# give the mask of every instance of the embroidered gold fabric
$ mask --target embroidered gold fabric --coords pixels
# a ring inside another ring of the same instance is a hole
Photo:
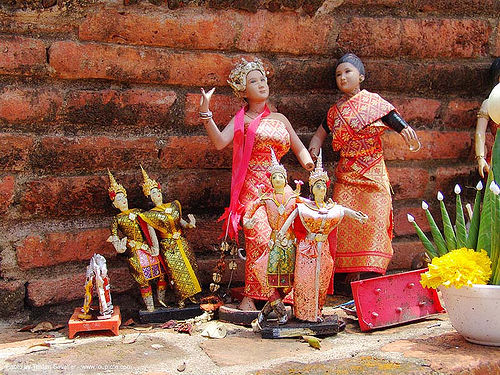
[[[140,249],[145,242],[139,225],[136,217],[143,211],[139,209],[130,209],[115,216],[111,228],[112,235],[118,235],[118,229],[127,239],[127,249],[126,254],[128,263],[131,274],[137,283],[143,288],[149,286],[149,280],[160,278],[162,275],[159,257],[152,256],[146,252]]]
[[[172,286],[177,296],[181,300],[190,297],[201,291],[201,287],[197,278],[198,266],[194,254],[185,238],[182,235],[180,223],[181,217],[181,204],[177,201],[163,204],[154,208],[147,212],[140,214],[142,218],[157,231],[160,241],[160,254],[163,258],[170,285]]]

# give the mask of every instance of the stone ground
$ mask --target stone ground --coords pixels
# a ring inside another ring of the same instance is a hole
[[[133,325],[120,328],[120,336],[110,336],[106,334],[82,334],[69,341],[66,327],[56,331],[39,333],[19,332],[23,324],[12,322],[0,322],[0,374],[169,374],[256,374],[260,375],[333,374],[500,374],[500,348],[490,347],[468,343],[453,329],[446,314],[439,314],[418,322],[366,333],[361,332],[356,320],[349,318],[342,310],[331,307],[343,301],[336,298],[329,298],[326,313],[335,312],[347,322],[346,330],[334,336],[321,339],[321,349],[315,349],[299,339],[282,339],[270,340],[262,339],[249,328],[223,323],[227,331],[227,337],[220,339],[211,339],[201,336],[201,332],[208,323],[203,323],[190,335],[163,328],[158,325]]]

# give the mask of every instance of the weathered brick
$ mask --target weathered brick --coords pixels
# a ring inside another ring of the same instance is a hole
[[[420,123],[431,124],[438,117],[441,106],[441,102],[438,100],[422,98],[391,98],[391,103],[396,107],[398,111],[408,123],[415,121]]]
[[[81,22],[82,13],[73,11],[69,12],[53,8],[49,11],[29,10],[25,9],[18,12],[6,12],[0,11],[0,31],[9,34],[38,35],[42,34],[47,35],[55,35],[62,34],[66,36],[71,35],[77,35],[78,26]]]
[[[90,91],[73,91],[69,92],[66,98],[65,105],[61,113],[60,118],[68,121],[74,124],[105,125],[107,127],[120,124],[145,126],[164,123],[167,119],[171,108],[177,98],[176,92],[169,90],[160,90],[131,89],[122,91],[112,90]]]
[[[308,91],[318,89],[330,89],[335,87],[334,72],[335,60],[322,58],[319,57],[314,59],[304,58],[294,58],[289,57],[285,58],[278,58],[274,64],[275,75],[269,82],[271,93],[275,90],[282,91],[291,91],[296,92],[302,90]]]
[[[8,175],[0,178],[0,215],[5,213],[12,202],[14,194],[15,178],[16,177]]]
[[[223,208],[227,206],[229,202],[231,178],[231,170],[198,170],[182,170],[176,173],[166,176],[159,180],[167,180],[162,184],[164,196],[164,201],[171,201],[175,199],[179,200],[183,208],[184,214],[202,212],[217,214],[223,214]]]
[[[467,202],[473,204],[473,200],[475,196],[475,190],[474,188],[480,179],[480,177],[478,173],[476,163],[468,165],[440,167],[435,170],[435,191],[441,191],[445,196],[452,197],[453,201],[455,200],[453,191],[456,184],[460,185],[463,192],[462,196],[463,204]]]
[[[443,117],[443,121],[444,125],[451,128],[466,129],[474,129],[476,124],[477,118],[477,111],[482,103],[476,100],[469,100],[457,99],[449,102],[447,106]]]
[[[398,200],[416,198],[420,198],[424,196],[427,186],[429,183],[429,174],[426,169],[415,167],[389,167],[388,170],[392,187],[394,191],[393,199]]]
[[[175,169],[179,168],[183,169],[195,167],[201,169],[226,168],[231,168],[232,162],[232,147],[228,146],[223,150],[216,150],[207,136],[172,136],[165,139],[165,145],[162,147],[160,157],[162,167],[166,169]]]
[[[34,142],[32,137],[30,136],[11,133],[0,133],[0,171],[24,171],[29,160],[29,155],[32,150],[33,144]]]
[[[425,211],[422,209],[420,204],[415,204],[413,205],[398,206],[394,208],[394,234],[397,236],[416,235],[416,232],[414,228],[413,224],[409,223],[407,219],[407,214],[411,214],[415,219],[415,221],[421,229],[425,232],[431,231],[429,225],[425,215]],[[435,215],[434,216],[436,220],[438,220]],[[434,214],[433,210],[430,211]],[[431,240],[433,239],[428,236]]]
[[[23,194],[21,200],[21,210],[25,217],[58,217],[79,216],[85,214],[93,215],[102,214],[111,214],[113,210],[109,201],[107,190],[109,183],[107,177],[89,176],[78,176],[76,177],[48,177],[32,180],[27,182],[23,190]]]
[[[362,87],[374,92],[381,90],[395,92],[410,92],[414,95],[423,94],[430,94],[435,95],[439,93],[467,96],[474,96],[484,91],[489,64],[469,61],[462,63],[453,62],[447,63],[443,62],[417,61],[398,61],[394,60],[368,60],[364,61],[367,74],[366,82]]]
[[[222,223],[217,221],[217,217],[212,215],[209,216],[205,215],[195,215],[196,221],[196,228],[191,230],[187,229],[183,232],[192,249],[203,257],[217,257],[221,254],[217,251],[221,241],[220,237],[222,230]],[[191,213],[183,210],[183,211],[183,216],[186,221],[187,219],[187,214]]]
[[[411,0],[407,2],[404,2],[404,6],[420,12],[431,12],[444,11],[448,13],[462,16],[465,14],[469,16],[476,14],[484,14],[489,15],[498,13],[500,10],[500,4],[495,0],[472,0],[463,2],[459,2],[452,0]]]
[[[471,151],[471,147],[473,142],[473,134],[470,132],[446,131],[448,132],[430,131],[418,131],[417,134],[422,146],[419,152],[411,152],[401,136],[397,133],[392,131],[388,131],[383,135],[384,157],[388,160],[438,160],[451,159],[458,160],[467,158]]]
[[[116,170],[139,169],[140,162],[146,165],[154,164],[158,156],[157,138],[152,137],[133,139],[120,139],[102,136],[98,137],[81,137],[77,138],[57,137],[43,137],[32,157],[33,168],[52,173],[101,171],[107,169]]]
[[[245,16],[233,11],[223,12],[212,12],[202,8],[197,9],[193,8],[179,11],[174,13],[168,12],[145,13],[131,10],[123,11],[113,8],[105,8],[86,18],[82,23],[79,30],[79,36],[80,40],[111,42],[121,44],[160,46],[176,48],[180,46],[186,49],[195,49],[224,50],[233,49]]]
[[[233,64],[233,60],[221,54],[211,53],[175,53],[161,50],[90,43],[85,44],[68,41],[54,42],[49,49],[50,64],[54,70],[54,75],[61,78],[70,79],[103,79],[120,81],[157,83],[177,85],[185,85],[206,86],[215,85],[224,86]]]
[[[495,44],[493,49],[492,47],[492,55],[495,57],[500,57],[500,21],[499,21],[496,26],[497,32],[495,38]]]
[[[96,229],[89,229],[76,232],[75,231],[53,232],[37,235],[31,235],[25,238],[20,244],[16,246],[16,251],[19,268],[25,270],[40,267],[45,267],[72,261],[88,260],[92,257],[94,253],[98,253],[108,258],[115,256],[116,252],[110,243],[106,241],[110,234],[109,228],[98,228]]]
[[[434,58],[438,57],[459,58],[475,58],[487,55],[488,49],[489,37],[492,31],[488,21],[484,21],[476,19],[463,19],[459,20],[449,19],[402,19],[402,53],[408,56],[422,58]]]
[[[424,253],[425,249],[420,241],[394,241],[393,244],[394,255],[388,267],[388,270],[393,270],[402,269],[407,270],[411,269],[413,260],[416,257],[420,258],[420,255]]]
[[[298,132],[302,130],[306,130],[314,132],[324,119],[328,110],[333,104],[333,99],[330,95],[318,94],[310,94],[306,95],[290,95],[278,97],[276,99],[277,110],[286,116],[291,123],[294,129]]]
[[[271,13],[264,11],[260,11],[245,20],[242,25],[240,36],[236,43],[236,47],[244,51],[251,52],[257,52],[264,51],[297,54],[323,54],[334,47],[339,25],[333,17],[325,15],[314,17],[304,17],[294,12],[290,12]]]
[[[210,104],[210,109],[213,113],[214,120],[222,130],[225,127],[231,119],[244,104],[243,100],[237,98],[233,95],[214,94],[211,99]],[[186,94],[185,111],[185,124],[191,126],[202,126],[199,114],[199,106],[201,94]]]
[[[47,68],[46,61],[46,52],[44,43],[40,40],[28,38],[7,36],[2,38],[0,41],[0,73],[4,74],[19,75],[38,75],[46,72]]]
[[[395,57],[400,54],[401,44],[401,22],[395,18],[370,18],[356,17],[351,19],[343,25],[339,34],[338,43],[339,47],[347,51],[353,52],[360,56],[374,56]]]
[[[21,88],[9,86],[0,91],[0,119],[10,123],[31,122],[43,122],[53,120],[62,103],[61,93],[55,90],[46,88]]]
[[[23,281],[16,280],[14,281],[6,281],[2,280],[0,283],[0,302],[2,306],[2,309],[0,309],[0,317],[5,318],[11,318],[13,314],[15,314],[23,310],[24,306],[25,290],[25,286]]]
[[[49,277],[31,280],[28,282],[27,291],[28,302],[33,306],[37,307],[80,299],[84,296],[85,271],[81,273],[66,275],[57,275],[53,278]],[[108,263],[108,271],[110,279],[111,289],[111,294],[116,293],[120,293],[131,289],[136,285],[131,276],[127,267],[112,268]]]

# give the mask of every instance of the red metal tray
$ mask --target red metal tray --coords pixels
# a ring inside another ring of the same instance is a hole
[[[422,269],[413,271],[389,275],[353,282],[351,284],[357,314],[361,330],[368,331],[413,321],[421,319],[429,315],[446,312],[440,303],[436,290],[422,287],[420,283],[420,275],[428,269]]]

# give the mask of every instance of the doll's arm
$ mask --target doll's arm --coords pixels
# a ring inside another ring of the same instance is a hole
[[[243,219],[243,226],[247,229],[252,229],[255,224],[255,218],[253,218],[253,216],[258,208],[264,205],[264,201],[261,199],[257,199],[251,203],[246,211],[244,216]]]
[[[110,242],[118,253],[124,253],[126,250],[126,245],[127,237],[124,237],[121,241],[118,235],[118,221],[116,217],[113,220],[111,227],[111,236],[108,237],[107,242]]]
[[[313,160],[316,160],[317,157],[324,141],[328,134],[323,126],[324,125],[320,125],[311,139],[308,150]]]
[[[188,216],[189,222],[187,222],[183,219],[181,217],[180,223],[183,228],[187,228],[191,229],[192,228],[196,228],[196,221],[195,217],[191,214],[188,214]]]
[[[310,171],[314,168],[314,163],[308,151],[302,142],[297,135],[295,131],[288,120],[284,115],[281,115],[284,123],[290,136],[291,148],[294,153],[302,166],[307,170]]]
[[[382,121],[389,127],[399,133],[410,148],[411,151],[417,151],[421,147],[415,145],[420,145],[417,134],[413,128],[407,124],[405,120],[394,110],[392,110],[386,115],[382,117]]]
[[[352,218],[358,221],[363,224],[364,224],[367,222],[368,218],[368,216],[362,212],[360,211],[355,211],[349,208],[345,207],[343,207],[344,211],[344,215],[348,217]]]
[[[159,254],[159,242],[155,231],[154,228],[147,224],[148,232],[150,236],[151,240],[150,254],[153,256],[158,256]]]
[[[476,158],[478,165],[478,170],[480,175],[484,178],[484,172],[489,173],[489,166],[485,159],[486,155],[485,143],[486,135],[486,131],[488,124],[489,117],[487,110],[487,99],[482,104],[477,116],[477,122],[475,134],[475,152]]]
[[[292,212],[284,223],[282,227],[279,231],[278,234],[278,238],[284,238],[286,233],[298,214],[298,208],[297,208],[293,211]]]
[[[213,119],[213,115],[209,108],[211,97],[215,90],[214,88],[207,92],[202,88],[201,89],[202,98],[201,96],[199,111],[200,109],[200,117],[211,141],[218,151],[224,148],[232,142],[234,134],[234,119],[232,119],[226,127],[221,132]]]

